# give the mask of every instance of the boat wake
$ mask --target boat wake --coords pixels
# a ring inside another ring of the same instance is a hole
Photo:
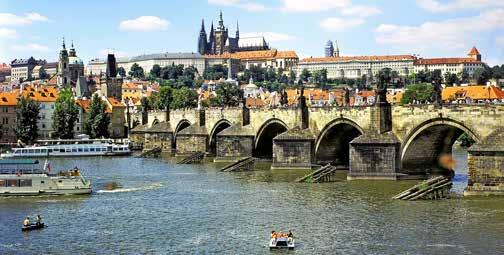
[[[123,188],[119,188],[111,190],[99,190],[95,193],[116,193],[131,192],[142,191],[151,190],[159,188],[163,186],[161,183],[155,183],[142,187]]]

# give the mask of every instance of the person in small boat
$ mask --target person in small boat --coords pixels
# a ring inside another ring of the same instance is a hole
[[[276,239],[277,238],[277,234],[276,231],[273,230],[271,233],[271,239]]]
[[[293,238],[293,234],[291,230],[289,230],[289,233],[287,235],[288,241],[291,242],[292,242]]]
[[[41,225],[41,218],[39,214],[37,214],[36,219],[36,224],[37,226]]]
[[[30,221],[29,217],[26,217],[23,222],[23,226],[28,227],[26,226],[30,226]]]

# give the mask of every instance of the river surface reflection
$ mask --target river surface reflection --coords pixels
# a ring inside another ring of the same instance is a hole
[[[264,170],[240,173],[219,173],[215,164],[196,166],[176,166],[167,159],[114,158],[81,158],[52,160],[53,168],[69,168],[79,165],[86,177],[93,182],[94,192],[91,196],[26,198],[0,198],[0,254],[171,254],[178,253],[201,254],[268,254],[267,241],[271,230],[292,230],[297,237],[297,250],[285,253],[319,254],[495,254],[504,252],[504,200],[499,198],[461,199],[461,194],[467,180],[467,170],[463,168],[466,155],[463,150],[455,150],[456,161],[461,165],[457,171],[454,188],[454,198],[440,201],[394,201],[392,196],[415,183],[411,181],[345,181],[345,174],[341,173],[341,181],[322,184],[301,184],[291,182],[301,174],[290,171],[274,171]],[[25,216],[40,213],[48,226],[45,230],[24,233],[20,232],[20,223]],[[112,191],[103,189],[110,182],[117,182],[123,187]]]

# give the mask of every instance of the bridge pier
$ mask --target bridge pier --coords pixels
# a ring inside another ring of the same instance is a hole
[[[201,152],[206,153],[208,150],[209,139],[209,135],[207,130],[205,126],[205,109],[195,109],[196,123],[184,129],[177,134],[176,147],[176,155],[185,155],[197,152]]]
[[[155,124],[150,128],[144,131],[144,140],[145,142],[143,146],[143,150],[150,150],[156,148],[160,148],[162,152],[171,152],[172,147],[171,147],[173,136],[173,132],[169,122],[161,122]]]
[[[504,195],[504,130],[500,130],[496,131],[480,143],[477,143],[470,147],[468,151],[468,185],[464,191],[464,196],[481,195]]]
[[[311,170],[315,152],[315,137],[310,129],[301,129],[300,127],[296,127],[273,138],[273,161],[270,169],[294,169]]]
[[[377,103],[371,108],[370,115],[370,130],[350,142],[350,168],[347,177],[348,180],[361,179],[381,179],[396,180],[400,169],[400,142],[396,135],[392,132],[392,116],[391,105],[387,102],[384,93],[377,93]]]
[[[253,155],[254,143],[254,137],[253,132],[250,126],[242,126],[238,124],[230,127],[226,129],[217,135],[216,155],[215,162],[235,161],[239,158],[252,157]]]

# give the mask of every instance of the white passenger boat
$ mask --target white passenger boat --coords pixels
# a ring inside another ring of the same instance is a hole
[[[29,146],[21,148],[12,148],[12,150],[6,153],[0,155],[3,158],[22,158],[45,157],[67,157],[90,156],[106,156],[127,155],[132,154],[128,144],[115,144],[111,139],[69,139],[67,140],[41,140],[37,141],[40,145]]]
[[[270,241],[269,245],[270,249],[284,249],[282,248],[290,249],[294,249],[295,245],[294,240],[293,238],[282,237],[280,238],[271,238]]]
[[[0,160],[0,196],[29,196],[52,195],[67,195],[90,194],[92,190],[90,181],[85,180],[78,169],[64,171],[54,174],[49,173],[51,167],[45,167],[41,168],[38,160]]]

